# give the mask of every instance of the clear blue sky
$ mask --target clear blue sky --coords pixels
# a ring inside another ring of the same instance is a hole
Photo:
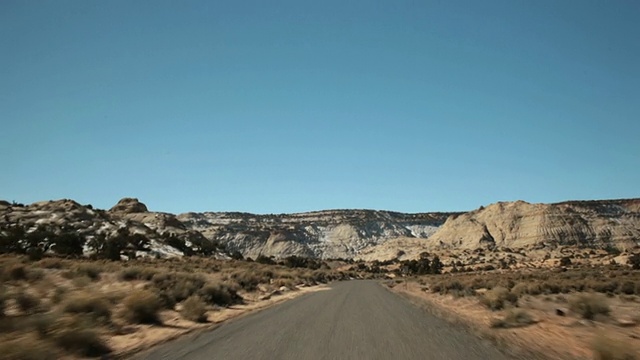
[[[4,0],[0,2],[0,165],[0,199],[27,203],[66,197],[107,209],[124,196],[137,197],[156,211],[240,211],[274,213],[341,208],[370,208],[409,212],[467,210],[498,201],[552,202],[566,200],[640,197],[640,1],[443,1],[22,1]]]

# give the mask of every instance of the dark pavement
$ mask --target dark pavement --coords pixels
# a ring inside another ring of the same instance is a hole
[[[462,359],[467,360],[482,359],[501,360],[507,358],[490,345],[413,306],[405,299],[390,292],[374,281],[350,281],[333,284],[330,290],[311,293],[225,324],[214,330],[183,338],[160,346],[135,357],[139,359],[177,359],[194,360],[217,359],[289,359],[293,360],[330,359]]]

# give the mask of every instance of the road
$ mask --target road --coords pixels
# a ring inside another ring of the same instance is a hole
[[[350,281],[333,284],[331,289],[307,294],[251,315],[227,323],[214,330],[167,343],[137,357],[139,359],[174,359],[197,360],[220,359],[293,359],[298,360],[327,359],[463,359],[467,360],[480,359],[502,360],[507,358],[488,344],[419,309],[403,298],[390,292],[374,281]]]

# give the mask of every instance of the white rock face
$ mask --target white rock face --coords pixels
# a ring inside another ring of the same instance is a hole
[[[326,259],[335,258],[354,258],[364,249],[398,237],[420,237],[425,238],[433,234],[450,214],[446,213],[414,214],[404,214],[384,211],[362,210],[330,210],[324,211],[284,215],[259,215],[240,213],[189,213],[178,215],[178,219],[182,221],[188,228],[202,232],[207,238],[218,241],[226,246],[229,251],[238,251],[247,257],[255,258],[260,255],[273,256],[279,258],[293,255],[314,257]]]

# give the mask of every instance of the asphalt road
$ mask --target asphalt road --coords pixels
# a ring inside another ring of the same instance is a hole
[[[214,330],[167,343],[141,355],[138,359],[183,359],[188,360],[223,359],[293,359],[297,360],[318,359],[462,359],[466,360],[483,359],[499,360],[507,358],[488,344],[417,308],[403,298],[390,292],[374,281],[350,281],[337,283],[328,290],[311,293],[259,312],[227,323]]]

